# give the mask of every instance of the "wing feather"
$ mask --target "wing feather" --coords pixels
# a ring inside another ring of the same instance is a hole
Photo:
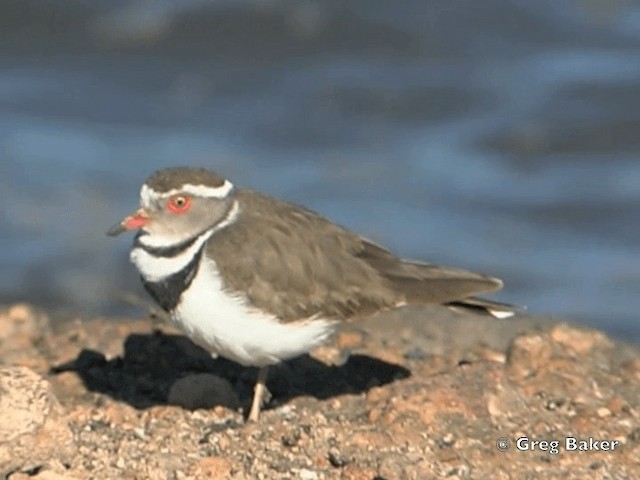
[[[382,247],[330,222],[312,211],[247,190],[237,190],[242,212],[235,224],[216,233],[207,249],[225,278],[228,289],[235,292],[244,292],[249,301],[258,308],[268,311],[285,321],[318,316],[329,318],[346,319],[405,303],[410,304],[447,303],[459,301],[476,294],[492,292],[501,288],[502,282],[496,278],[464,270],[401,259]]]

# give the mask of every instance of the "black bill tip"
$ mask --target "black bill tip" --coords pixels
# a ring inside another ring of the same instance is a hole
[[[117,223],[107,230],[106,235],[114,237],[120,234],[125,232],[127,230],[123,225],[122,223]]]

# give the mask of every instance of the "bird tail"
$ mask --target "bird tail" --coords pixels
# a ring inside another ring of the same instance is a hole
[[[445,303],[451,310],[461,312],[471,312],[479,314],[488,315],[500,319],[510,318],[520,311],[524,310],[524,307],[472,297]]]

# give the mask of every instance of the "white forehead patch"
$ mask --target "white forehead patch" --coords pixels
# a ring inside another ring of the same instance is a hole
[[[233,188],[233,184],[228,180],[226,180],[220,187],[214,187],[203,185],[197,185],[187,184],[183,185],[179,188],[160,193],[156,191],[144,184],[141,189],[140,194],[141,205],[144,207],[150,207],[153,202],[163,198],[167,198],[180,193],[185,193],[200,197],[224,199],[230,193]]]

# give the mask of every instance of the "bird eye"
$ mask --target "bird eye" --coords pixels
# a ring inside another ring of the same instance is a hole
[[[168,210],[172,213],[179,214],[186,212],[190,208],[191,204],[191,198],[187,196],[183,195],[177,195],[170,198],[167,205]]]

